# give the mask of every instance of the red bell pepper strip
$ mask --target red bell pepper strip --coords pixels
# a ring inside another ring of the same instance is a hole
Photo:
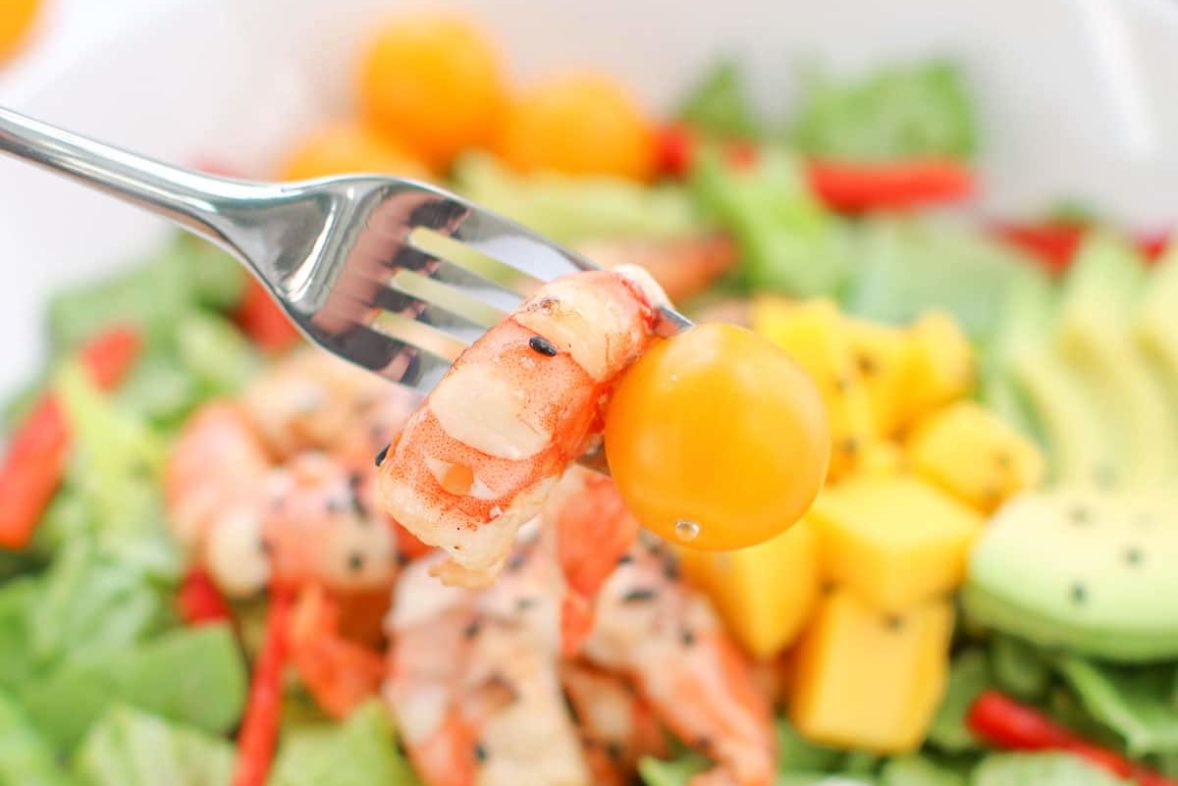
[[[293,592],[286,588],[274,588],[271,592],[264,642],[255,663],[239,739],[232,786],[264,786],[274,757],[280,723],[283,673],[288,659],[288,640],[289,620],[293,599]]]
[[[658,130],[656,141],[658,172],[678,180],[689,176],[699,149],[699,138],[696,132],[685,124],[671,124]],[[742,140],[730,140],[725,143],[725,155],[728,163],[737,168],[747,167],[757,159],[757,147],[753,142]]]
[[[997,691],[990,690],[982,693],[971,706],[966,717],[966,725],[978,737],[1000,748],[1023,751],[1040,751],[1055,750],[1069,752],[1120,777],[1130,777],[1142,786],[1178,786],[1178,782],[1132,762],[1117,752],[1086,741],[1030,706],[1020,703]]]
[[[1029,225],[1004,224],[995,226],[994,230],[1001,239],[1041,260],[1049,272],[1057,273],[1065,270],[1069,267],[1089,228],[1082,224],[1055,224]],[[1143,235],[1137,238],[1135,243],[1140,253],[1150,262],[1156,261],[1167,249],[1171,238],[1167,232],[1151,235]]]
[[[69,455],[70,442],[67,423],[59,401],[51,394],[45,394],[13,436],[7,453],[0,465],[0,547],[17,550],[27,545],[41,516],[60,484]],[[105,390],[111,389],[125,376],[139,355],[141,341],[137,332],[127,328],[110,328],[83,346],[78,354],[81,363],[97,386]]]
[[[969,197],[974,192],[974,177],[969,167],[962,163],[948,159],[871,163],[858,163],[818,160],[808,162],[808,175],[811,188],[822,201],[835,210],[854,213],[878,209],[893,209],[956,201]]]
[[[251,278],[247,285],[241,301],[235,313],[235,321],[244,332],[261,348],[268,351],[281,351],[291,347],[299,340],[300,335],[296,327],[259,282]]]
[[[185,623],[195,626],[226,621],[231,618],[230,610],[222,595],[207,573],[199,568],[193,568],[184,578],[179,589],[177,600],[180,615]]]

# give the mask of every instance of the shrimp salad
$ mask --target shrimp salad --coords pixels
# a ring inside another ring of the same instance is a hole
[[[978,142],[968,74],[949,61],[905,62],[861,75],[807,74],[785,127],[769,123],[749,100],[738,60],[715,63],[663,117],[652,117],[615,78],[580,70],[517,89],[484,29],[453,12],[419,11],[378,26],[358,58],[355,110],[305,135],[275,170],[240,173],[287,180],[376,170],[434,181],[575,249],[601,267],[545,283],[467,348],[424,396],[309,347],[259,286],[218,249],[178,236],[137,267],[63,291],[49,303],[47,372],[6,406],[7,445],[0,468],[0,786],[334,786],[1092,786],[1178,784],[1178,414],[1178,255],[1165,240],[1074,209],[1018,224],[945,217],[980,189],[972,159]],[[697,322],[677,334],[660,321],[672,302]]]

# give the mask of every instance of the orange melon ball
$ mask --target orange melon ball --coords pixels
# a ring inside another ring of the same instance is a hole
[[[404,146],[359,123],[351,122],[340,122],[317,129],[302,140],[286,159],[280,170],[280,176],[286,180],[297,180],[344,174],[370,173],[395,175],[421,179],[429,177],[428,168]]]

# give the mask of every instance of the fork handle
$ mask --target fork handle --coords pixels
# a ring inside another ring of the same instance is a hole
[[[252,198],[258,198],[265,186],[207,175],[164,164],[79,135],[0,107],[0,151],[61,174],[162,216],[242,256],[233,239],[235,208]]]

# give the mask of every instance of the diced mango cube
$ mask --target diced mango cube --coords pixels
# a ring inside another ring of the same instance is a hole
[[[963,401],[931,415],[919,422],[908,443],[909,458],[916,471],[981,511],[990,513],[1015,494],[1039,486],[1045,474],[1045,462],[1037,446],[998,417],[975,403]]]
[[[834,302],[824,298],[797,303],[771,296],[762,296],[753,302],[753,328],[786,350],[809,374],[819,389],[827,409],[832,439],[829,479],[837,479],[853,468],[864,445],[875,433],[869,398],[856,364],[842,316]]]
[[[877,476],[888,477],[902,474],[908,470],[908,458],[901,446],[897,443],[889,440],[874,440],[867,445],[862,452],[859,462],[855,470],[857,476]]]
[[[912,751],[920,746],[945,689],[953,615],[952,605],[943,599],[916,606],[902,613],[889,614],[874,609],[849,590],[839,588],[824,598],[794,653],[789,716],[800,733],[812,741],[827,745],[868,750],[882,754]]]
[[[950,316],[941,312],[929,312],[918,319],[909,330],[912,343],[912,363],[907,384],[907,394],[901,401],[900,426],[910,423],[929,411],[962,397],[968,392],[974,381],[974,354],[967,336]]]
[[[964,581],[968,551],[983,527],[982,515],[924,480],[908,476],[889,477],[856,477],[821,493],[809,515],[818,534],[822,564],[827,578],[852,588],[877,608],[897,611],[955,589]]]
[[[892,326],[849,318],[845,320],[857,370],[866,390],[872,413],[872,418],[878,436],[887,437],[895,433],[906,409],[903,403],[908,393],[908,382],[913,373],[915,343],[905,330]]]
[[[771,540],[748,548],[727,552],[708,552],[691,549],[682,549],[681,562],[686,579],[709,594],[731,632],[750,654],[757,658],[769,658],[793,642],[808,619],[818,598],[821,581],[816,534],[805,519]]]

